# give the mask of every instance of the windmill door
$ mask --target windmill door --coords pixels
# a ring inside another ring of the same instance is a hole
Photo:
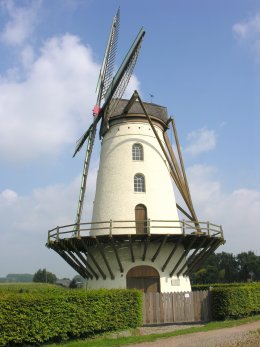
[[[143,234],[147,233],[147,211],[146,206],[142,204],[138,204],[135,208],[135,213],[136,229],[136,233],[139,234]]]
[[[160,292],[160,278],[158,273],[157,270],[152,267],[148,266],[136,266],[128,271],[126,278],[127,289],[135,288],[140,290],[146,293],[153,293]]]

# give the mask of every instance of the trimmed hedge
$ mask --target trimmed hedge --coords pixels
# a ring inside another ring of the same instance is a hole
[[[204,284],[196,284],[191,286],[193,291],[202,290],[209,290],[210,288],[221,287],[221,288],[226,287],[230,288],[231,287],[236,287],[249,286],[253,286],[260,287],[260,282],[244,282],[242,283],[236,282],[232,283],[222,283]]]
[[[82,337],[97,333],[108,331],[137,327],[141,324],[142,316],[142,296],[140,292],[136,290],[107,290],[74,291],[70,291],[62,293],[52,293],[48,294],[36,293],[1,293],[0,302],[0,346],[13,345],[37,345],[46,342],[62,341],[71,338]]]
[[[248,316],[252,314],[260,313],[260,285],[249,285],[247,286],[234,286],[229,288],[227,287],[217,287],[213,288],[211,292],[212,306],[212,315],[214,320],[234,319]]]

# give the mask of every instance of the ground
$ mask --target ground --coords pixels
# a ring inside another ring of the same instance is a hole
[[[201,332],[161,339],[153,342],[147,342],[138,344],[128,345],[128,347],[188,347],[186,346],[198,347],[260,347],[260,321],[250,323],[230,328],[219,329],[206,332]],[[172,325],[173,326],[151,327],[140,328],[140,334],[162,333],[175,330],[180,329],[180,326]],[[188,327],[186,324],[184,328]]]

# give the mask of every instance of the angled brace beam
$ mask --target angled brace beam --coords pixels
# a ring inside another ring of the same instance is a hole
[[[169,236],[170,235],[165,235],[157,249],[151,260],[153,261],[151,262],[154,262],[159,254],[159,253],[161,249],[165,244]]]
[[[192,246],[196,240],[195,236],[191,241],[187,249],[185,250],[176,264],[170,274],[170,278],[172,276],[179,266],[184,257],[188,254]]]
[[[202,247],[205,243],[207,240],[207,238],[203,238],[197,247],[190,256],[189,259],[193,259],[194,257],[197,253],[200,248],[202,248]],[[177,274],[178,278],[183,271],[185,267],[187,267],[188,262],[188,258],[185,262],[185,263],[178,272]]]
[[[192,221],[193,221],[193,220],[192,216],[187,213],[180,205],[176,203],[176,206],[178,210],[179,210],[187,217]]]
[[[176,251],[178,247],[181,243],[183,238],[181,236],[178,241],[179,242],[176,242],[173,248],[164,264],[162,268],[162,272],[164,272],[165,269],[172,257]]]
[[[129,236],[129,245],[130,249],[131,257],[132,262],[135,262],[135,260],[133,248],[132,239],[130,234]]]
[[[65,251],[57,248],[53,249],[67,262],[70,266],[84,278],[89,278],[83,270],[82,272],[82,269],[67,255]]]
[[[115,277],[112,271],[108,261],[102,248],[100,245],[98,238],[97,236],[95,239],[95,240],[101,255],[103,259],[110,274],[112,280],[116,279],[115,278]]]
[[[111,236],[110,241],[116,257],[120,270],[121,273],[125,272],[124,271],[119,255],[115,244],[113,236]]]
[[[69,250],[67,246],[63,243],[62,246],[64,249],[70,256],[79,266],[87,275],[89,277],[92,279],[93,279],[93,276],[80,261],[72,252],[72,251]]]
[[[150,237],[148,235],[145,241],[143,254],[142,259],[144,262],[145,260],[147,251],[148,245],[150,241]]]
[[[87,254],[87,256],[89,256],[93,263],[96,267],[104,280],[106,279],[106,275],[105,274],[97,262],[87,246],[84,240],[81,241],[83,241],[82,243],[83,247],[85,250]]]
[[[209,248],[202,258],[200,260],[193,268],[189,273],[189,274],[197,270],[202,263],[205,262],[206,259],[218,248],[221,243],[222,245],[223,240],[218,240],[213,246],[212,248]]]
[[[184,276],[185,276],[192,271],[196,264],[197,264],[207,251],[212,245],[215,241],[215,239],[211,239],[209,242],[209,244],[205,246],[205,247],[189,264],[189,258],[188,260],[188,269],[184,272]]]
[[[138,100],[149,123],[158,142],[167,161],[169,165],[171,170],[171,174],[177,187],[182,195],[183,198],[185,202],[189,208],[192,207],[190,211],[193,218],[198,225],[197,215],[196,217],[196,215],[192,205],[187,197],[181,186],[176,173],[175,172],[174,167],[166,151],[158,134],[157,133],[155,128],[152,122],[151,118],[148,114],[140,97],[137,91],[135,91],[133,97],[134,97]]]
[[[188,183],[186,173],[182,156],[179,141],[176,127],[173,116],[171,118],[172,128],[173,130],[175,141],[177,149],[179,159],[181,167],[183,179],[185,184],[186,190],[190,204],[192,217],[193,216],[195,221],[198,222],[198,221],[193,205],[190,192]]]
[[[71,246],[73,250],[77,255],[78,257],[85,265],[89,270],[92,275],[94,275],[95,278],[98,279],[98,275],[97,274],[91,266],[91,265],[88,264],[87,259],[83,257],[83,256],[80,252],[80,250],[79,252],[75,246],[74,247],[73,241],[71,238],[69,241]]]

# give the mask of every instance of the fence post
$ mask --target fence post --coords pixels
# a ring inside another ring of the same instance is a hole
[[[110,237],[112,237],[112,235],[113,223],[111,219],[110,220],[110,224],[109,229]]]

